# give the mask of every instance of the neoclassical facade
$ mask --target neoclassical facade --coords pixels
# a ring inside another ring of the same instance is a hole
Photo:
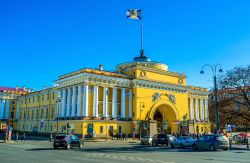
[[[207,89],[203,88],[186,85],[186,75],[169,71],[167,65],[162,63],[152,61],[142,54],[138,57],[134,57],[134,61],[117,65],[115,72],[105,71],[100,64],[99,69],[84,68],[61,76],[55,81],[56,87],[51,88],[36,92],[33,92],[19,98],[19,110],[16,114],[18,121],[18,130],[22,131],[51,133],[56,132],[73,132],[80,135],[99,137],[105,137],[110,136],[116,133],[126,133],[129,135],[152,135],[159,132],[170,133],[199,133],[210,132],[210,126],[208,114],[208,94]]]
[[[16,121],[15,117],[16,109],[16,102],[18,97],[22,95],[26,94],[26,91],[17,87],[16,88],[4,87],[0,87],[0,130],[6,129],[8,124],[9,125],[16,127]]]

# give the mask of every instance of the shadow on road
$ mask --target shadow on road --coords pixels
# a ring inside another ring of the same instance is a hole
[[[50,150],[54,150],[54,148],[34,148],[32,149],[28,149],[25,151],[39,151]]]

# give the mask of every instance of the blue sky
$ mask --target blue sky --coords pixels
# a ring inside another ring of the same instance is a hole
[[[0,64],[1,68],[0,85],[13,87],[17,85],[37,89],[42,89],[44,85],[50,86],[60,75],[86,67],[97,68],[99,64],[103,64],[105,70],[114,70],[116,65],[120,63],[130,61],[139,54],[140,44],[140,30],[138,21],[125,18],[126,9],[138,8],[143,10],[144,39],[145,54],[153,60],[165,63],[169,66],[169,70],[187,74],[189,85],[201,86],[210,88],[212,84],[212,74],[208,68],[203,76],[199,74],[200,69],[203,64],[213,64],[220,63],[225,71],[236,66],[246,66],[250,60],[250,0],[211,0],[207,1],[195,0],[156,0],[152,1],[140,0],[77,0],[71,1],[67,0],[0,0]]]

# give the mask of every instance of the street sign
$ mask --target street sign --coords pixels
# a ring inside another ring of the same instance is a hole
[[[4,130],[8,128],[7,127],[6,124],[1,124],[0,127],[0,129]]]

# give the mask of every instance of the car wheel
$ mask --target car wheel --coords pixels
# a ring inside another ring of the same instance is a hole
[[[181,148],[185,148],[185,147],[182,143],[181,146],[180,144]]]
[[[173,144],[171,144],[171,148],[175,148]]]
[[[67,144],[66,149],[68,149],[68,151],[71,147],[71,145],[69,144]]]
[[[54,149],[58,149],[58,147],[56,146],[54,146]]]
[[[158,146],[157,142],[155,145],[156,146]]]
[[[227,148],[223,148],[224,151],[227,151],[229,149]]]
[[[198,150],[197,145],[194,144],[192,147],[193,150],[197,150],[197,148]]]
[[[214,151],[216,151],[216,149],[214,145],[210,145],[209,148],[209,150]]]

